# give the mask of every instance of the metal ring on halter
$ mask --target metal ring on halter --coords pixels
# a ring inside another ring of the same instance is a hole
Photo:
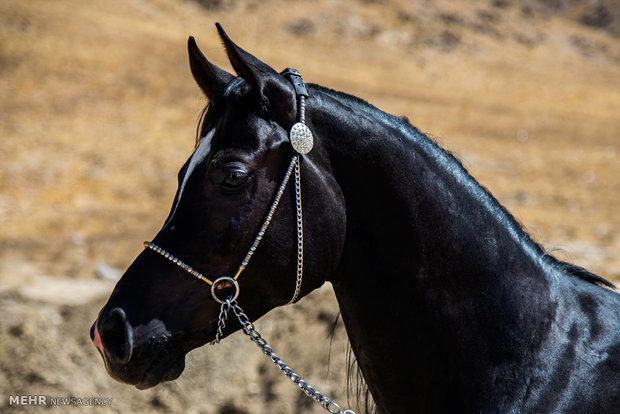
[[[227,276],[221,276],[215,280],[211,286],[211,292],[212,296],[217,303],[223,304],[227,302],[234,302],[238,296],[240,288],[238,282],[234,278]],[[221,289],[227,291],[232,287],[234,287],[234,294],[227,296],[223,298],[218,297],[216,290]],[[220,286],[224,284],[228,285]]]

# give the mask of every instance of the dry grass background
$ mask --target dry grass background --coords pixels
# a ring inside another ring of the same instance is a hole
[[[275,0],[112,0],[101,2],[70,0],[0,1],[0,259],[0,408],[7,406],[8,395],[29,394],[113,396],[113,407],[96,411],[129,412],[152,411],[217,413],[316,412],[299,400],[295,390],[269,369],[241,338],[231,338],[226,345],[196,352],[191,366],[176,384],[141,393],[109,380],[88,341],[87,330],[111,288],[111,282],[95,278],[95,271],[102,263],[123,270],[158,229],[166,215],[176,187],[176,172],[193,148],[196,121],[205,101],[188,72],[185,41],[192,33],[207,56],[221,67],[229,68],[212,23],[219,20],[237,43],[278,69],[293,65],[310,81],[355,94],[392,113],[404,115],[464,161],[465,166],[525,225],[535,239],[565,258],[619,283],[620,273],[620,17],[613,1],[490,1],[321,0],[280,2]],[[329,340],[317,342],[337,313],[329,292],[324,289],[295,306],[266,316],[262,326],[305,372],[314,373],[333,395],[346,395],[341,369],[346,341],[339,327],[331,351],[330,374],[326,373]],[[295,345],[302,343],[314,344],[300,351]]]

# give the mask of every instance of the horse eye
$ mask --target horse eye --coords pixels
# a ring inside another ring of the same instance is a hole
[[[230,170],[226,172],[221,183],[221,184],[225,189],[232,190],[238,189],[246,183],[248,178],[248,174],[244,171],[236,169]]]

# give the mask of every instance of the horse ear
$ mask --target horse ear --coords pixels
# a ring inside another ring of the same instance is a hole
[[[225,87],[235,76],[209,62],[199,48],[193,36],[190,36],[188,40],[188,50],[190,66],[193,77],[204,93],[211,101],[223,92]]]
[[[238,46],[231,40],[219,23],[215,23],[226,50],[231,64],[240,77],[242,77],[258,94],[262,104],[271,112],[275,110],[281,115],[292,112],[295,113],[295,107],[290,104],[295,105],[295,95],[293,87],[287,80],[271,67]]]

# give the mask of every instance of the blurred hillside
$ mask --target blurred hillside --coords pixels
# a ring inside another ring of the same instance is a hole
[[[230,70],[213,24],[219,20],[237,43],[278,69],[297,67],[306,80],[357,95],[389,112],[404,116],[462,159],[466,167],[526,226],[534,238],[558,255],[620,283],[620,8],[615,0],[519,0],[322,0],[281,2],[274,0],[111,0],[99,3],[74,0],[5,0],[0,3],[0,308],[4,316],[0,324],[0,412],[7,394],[40,390],[50,393],[80,392],[115,397],[114,412],[139,412],[143,407],[156,411],[220,413],[289,412],[299,402],[291,385],[272,385],[273,400],[264,401],[252,373],[237,372],[225,388],[196,387],[216,374],[197,368],[188,370],[177,386],[139,393],[109,380],[87,338],[87,330],[114,283],[97,277],[117,273],[126,267],[164,222],[176,188],[176,172],[193,149],[196,121],[206,101],[193,82],[187,65],[186,40],[192,34],[211,61]],[[282,329],[269,314],[263,322],[286,351],[298,356],[295,335],[282,335],[285,328],[303,335],[322,331],[337,311],[328,291],[324,290],[298,305],[275,313],[281,319],[293,312]],[[337,335],[331,367],[341,367],[346,338]],[[329,377],[325,383],[338,397],[345,394],[342,377]],[[212,349],[196,352],[197,365],[218,363]],[[325,362],[329,345],[308,356]],[[313,360],[300,358],[302,367],[319,372]],[[243,359],[245,365],[263,369],[258,361]],[[242,383],[238,394],[228,389]],[[237,352],[229,347],[218,355]]]
[[[618,18],[600,29],[579,22],[591,9],[568,2],[436,1],[297,1],[284,8],[276,1],[186,0],[116,0],[94,4],[66,0],[51,2],[3,2],[0,6],[1,133],[0,172],[0,242],[3,273],[13,274],[12,266],[37,268],[38,272],[84,278],[92,277],[94,263],[104,261],[121,269],[141,248],[139,241],[151,238],[164,218],[174,193],[176,171],[191,151],[196,120],[205,101],[189,76],[185,47],[186,36],[193,33],[209,57],[222,66],[228,67],[212,24],[220,20],[237,42],[277,68],[297,66],[308,80],[358,95],[388,111],[408,116],[412,122],[461,156],[474,173],[546,246],[563,247],[578,261],[606,275],[617,278],[619,270],[605,267],[613,258],[620,217],[614,198],[618,193],[618,130],[620,43],[615,33]],[[591,3],[593,8],[602,7],[614,14],[616,9],[603,1]]]

